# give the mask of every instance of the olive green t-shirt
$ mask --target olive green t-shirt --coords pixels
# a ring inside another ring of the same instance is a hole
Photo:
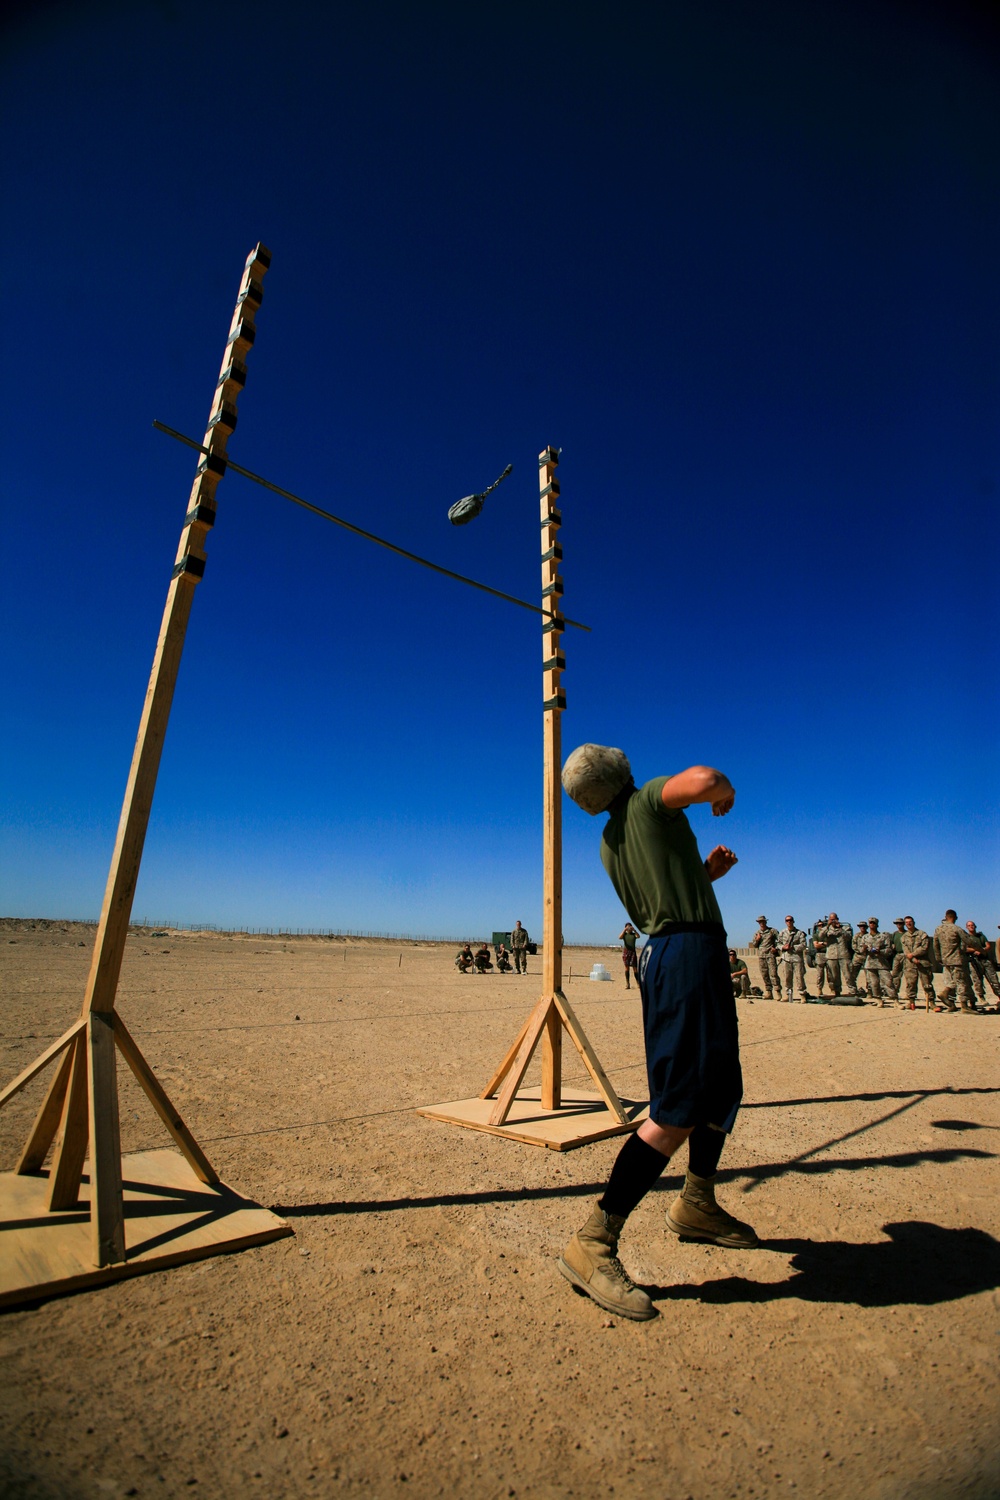
[[[722,924],[721,912],[689,822],[683,810],[666,808],[661,801],[662,788],[669,777],[662,776],[645,783],[610,817],[602,835],[601,860],[632,923],[644,933],[655,934],[668,922],[706,922]]]

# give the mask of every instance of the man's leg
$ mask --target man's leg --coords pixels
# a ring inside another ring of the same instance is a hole
[[[858,994],[853,964],[849,958],[843,957],[838,960],[838,965],[840,973],[842,994],[856,998]]]
[[[792,965],[795,996],[802,1003],[807,1003],[808,995],[806,983],[805,964],[801,952],[794,956]]]
[[[953,1012],[957,1009],[955,1003],[955,989],[954,971],[949,965],[943,965],[943,976],[944,982],[942,990],[937,998],[945,1010]]]
[[[930,967],[919,967],[918,972],[926,1003],[928,1009],[936,1003],[936,998],[933,977],[933,972]]]
[[[969,970],[971,986],[977,1001],[985,1003],[985,992],[983,980],[983,971],[979,962],[973,958],[970,962]]]
[[[785,1002],[790,1002],[792,998],[792,977],[793,967],[790,959],[782,957],[780,968],[779,999],[784,998]]]
[[[960,1007],[964,1011],[973,1011],[975,1007],[969,977],[969,972],[967,962],[953,966],[952,974]]]
[[[647,1119],[635,1134],[629,1136],[617,1156],[606,1189],[581,1229],[572,1237],[557,1264],[564,1276],[607,1310],[634,1320],[648,1320],[657,1314],[650,1299],[642,1289],[635,1286],[618,1259],[618,1241],[626,1219],[659,1178],[677,1148],[692,1132],[682,1127],[662,1127]]]
[[[732,1248],[755,1248],[760,1241],[752,1227],[728,1214],[715,1200],[714,1182],[719,1160],[727,1138],[725,1132],[710,1126],[698,1126],[691,1133],[689,1139],[689,1163],[682,1191],[666,1213],[667,1227],[680,1237],[697,1239]]]

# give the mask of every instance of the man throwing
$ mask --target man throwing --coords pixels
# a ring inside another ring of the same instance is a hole
[[[682,1192],[666,1213],[667,1227],[676,1234],[734,1248],[757,1246],[756,1233],[716,1205],[713,1182],[727,1133],[733,1128],[742,1096],[736,1004],[727,963],[726,935],[712,884],[737,863],[733,851],[720,844],[703,861],[683,809],[695,803],[710,803],[714,816],[726,815],[736,796],[726,775],[700,765],[671,776],[659,776],[636,789],[627,757],[618,749],[585,743],[569,756],[562,771],[563,786],[571,798],[590,815],[609,814],[601,842],[601,860],[633,924],[648,935],[639,968],[650,1106],[649,1117],[622,1147],[602,1196],[557,1263],[564,1276],[610,1312],[640,1321],[657,1315],[648,1294],[633,1283],[618,1258],[618,1241],[627,1217],[652,1188],[683,1141],[688,1141],[688,1167]]]

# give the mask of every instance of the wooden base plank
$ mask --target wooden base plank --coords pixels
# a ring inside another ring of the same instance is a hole
[[[622,1123],[597,1094],[564,1088],[559,1111],[546,1112],[541,1105],[540,1088],[527,1088],[513,1099],[505,1125],[490,1124],[491,1101],[480,1098],[463,1099],[420,1108],[415,1112],[429,1119],[464,1127],[559,1151],[571,1150],[591,1142],[634,1131],[648,1115],[648,1104],[629,1100],[621,1100],[626,1119]]]
[[[0,1307],[14,1305],[264,1243],[293,1234],[291,1226],[264,1208],[222,1184],[203,1184],[182,1156],[171,1148],[126,1155],[122,1159],[126,1260],[99,1268],[93,1264],[90,1218],[90,1176],[84,1175],[79,1204],[65,1213],[48,1210],[48,1174],[0,1174]]]

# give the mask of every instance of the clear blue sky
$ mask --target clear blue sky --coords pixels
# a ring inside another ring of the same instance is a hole
[[[97,914],[194,456],[151,429],[152,418],[201,435],[244,259],[258,238],[274,253],[231,456],[401,545],[529,599],[539,591],[536,453],[561,444],[565,608],[593,633],[568,632],[564,748],[591,739],[624,746],[640,780],[699,761],[722,766],[738,790],[726,824],[692,813],[703,848],[722,832],[741,860],[719,891],[732,938],[746,942],[756,913],[937,918],[948,904],[995,935],[1000,920],[997,521],[1000,463],[1000,69],[996,30],[973,4],[738,3],[243,4],[106,2],[24,6],[4,22],[2,80],[4,629],[0,912],[48,916]],[[195,600],[134,912],[189,922],[363,928],[478,936],[515,919],[540,927],[541,694],[539,629],[534,617],[407,564],[230,475]],[[565,803],[565,930],[568,941],[614,939],[623,917],[598,861],[599,823]],[[473,526],[451,528],[446,508],[513,462],[515,471]]]

